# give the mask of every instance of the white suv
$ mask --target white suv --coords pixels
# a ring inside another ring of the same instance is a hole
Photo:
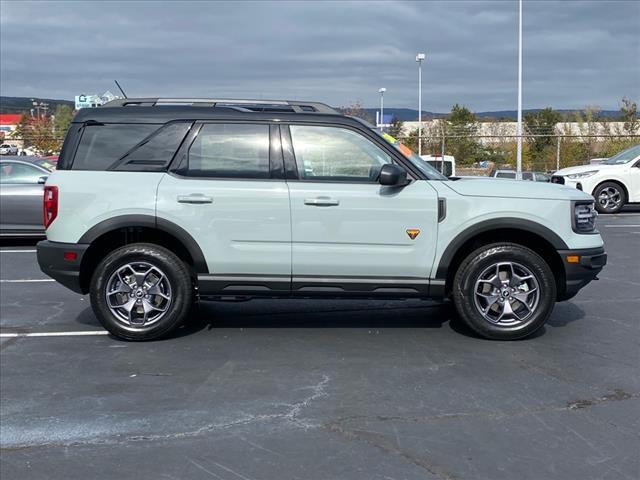
[[[0,155],[17,155],[18,151],[18,147],[10,144],[1,144],[0,147]]]
[[[635,145],[596,165],[586,165],[567,168],[554,172],[551,182],[567,185],[592,194],[596,201],[596,209],[601,213],[618,213],[626,203],[640,203],[640,145]]]
[[[592,196],[575,189],[557,185],[492,179],[449,180],[401,145],[393,145],[363,121],[343,116],[324,104],[306,102],[199,99],[146,99],[119,99],[99,108],[80,110],[70,126],[57,167],[45,185],[44,211],[47,240],[38,244],[38,261],[43,271],[77,293],[89,293],[97,318],[113,335],[130,340],[147,340],[166,334],[188,318],[191,305],[197,298],[220,300],[251,297],[281,297],[452,298],[461,320],[481,337],[512,340],[532,334],[546,322],[556,301],[568,299],[595,277],[607,261],[602,240],[596,229]]]

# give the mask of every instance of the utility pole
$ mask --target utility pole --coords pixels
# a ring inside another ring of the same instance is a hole
[[[422,154],[422,61],[425,60],[426,56],[424,53],[418,53],[415,58],[418,65],[418,80],[419,85],[418,90],[418,123],[419,121],[418,130],[418,155],[421,156]]]
[[[522,0],[519,0],[519,19],[518,42],[518,101],[517,124],[517,129],[516,133],[517,137],[516,168],[516,180],[522,180]]]
[[[442,135],[441,148],[441,172],[444,176],[444,166],[445,146],[445,133],[444,124],[445,120],[441,118],[441,131]]]
[[[386,88],[383,87],[379,89],[380,97],[380,129],[381,133],[383,131],[384,117],[384,102],[383,97],[384,99],[384,93],[386,92]]]
[[[559,134],[557,137],[557,146],[556,165],[556,171],[559,170],[560,170],[560,146],[561,138]]]

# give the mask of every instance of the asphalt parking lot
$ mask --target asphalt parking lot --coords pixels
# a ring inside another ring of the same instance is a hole
[[[636,479],[640,477],[640,247],[640,209],[598,219],[610,262],[599,278],[572,300],[558,305],[546,328],[532,339],[506,343],[477,339],[451,322],[451,306],[421,301],[261,301],[203,304],[190,323],[169,339],[148,343],[125,343],[106,336],[90,310],[88,300],[46,279],[37,267],[33,244],[4,243],[1,248],[0,319],[1,479],[99,479],[103,478],[264,480],[270,479]]]

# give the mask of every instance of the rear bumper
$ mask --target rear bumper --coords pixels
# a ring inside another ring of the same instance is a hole
[[[45,240],[37,243],[37,257],[40,268],[44,273],[57,281],[66,287],[77,293],[83,294],[88,293],[83,290],[80,278],[80,268],[83,256],[89,244],[77,244],[53,242]],[[65,252],[75,253],[75,258],[72,259],[73,255],[68,255],[69,259],[65,259]]]
[[[560,288],[558,294],[558,300],[560,301],[569,299],[576,295],[579,290],[595,279],[598,274],[606,264],[607,260],[607,255],[603,247],[592,249],[564,250],[557,251],[561,257],[564,268],[564,288]],[[578,257],[578,261],[569,262],[567,257]]]

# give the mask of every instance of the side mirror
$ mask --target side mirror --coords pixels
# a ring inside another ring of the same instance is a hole
[[[408,184],[407,177],[407,173],[405,169],[397,165],[393,164],[386,164],[381,167],[379,178],[379,184],[387,186],[403,186]]]
[[[47,180],[48,176],[41,176],[40,178],[39,176],[37,183],[40,184],[45,184]]]

